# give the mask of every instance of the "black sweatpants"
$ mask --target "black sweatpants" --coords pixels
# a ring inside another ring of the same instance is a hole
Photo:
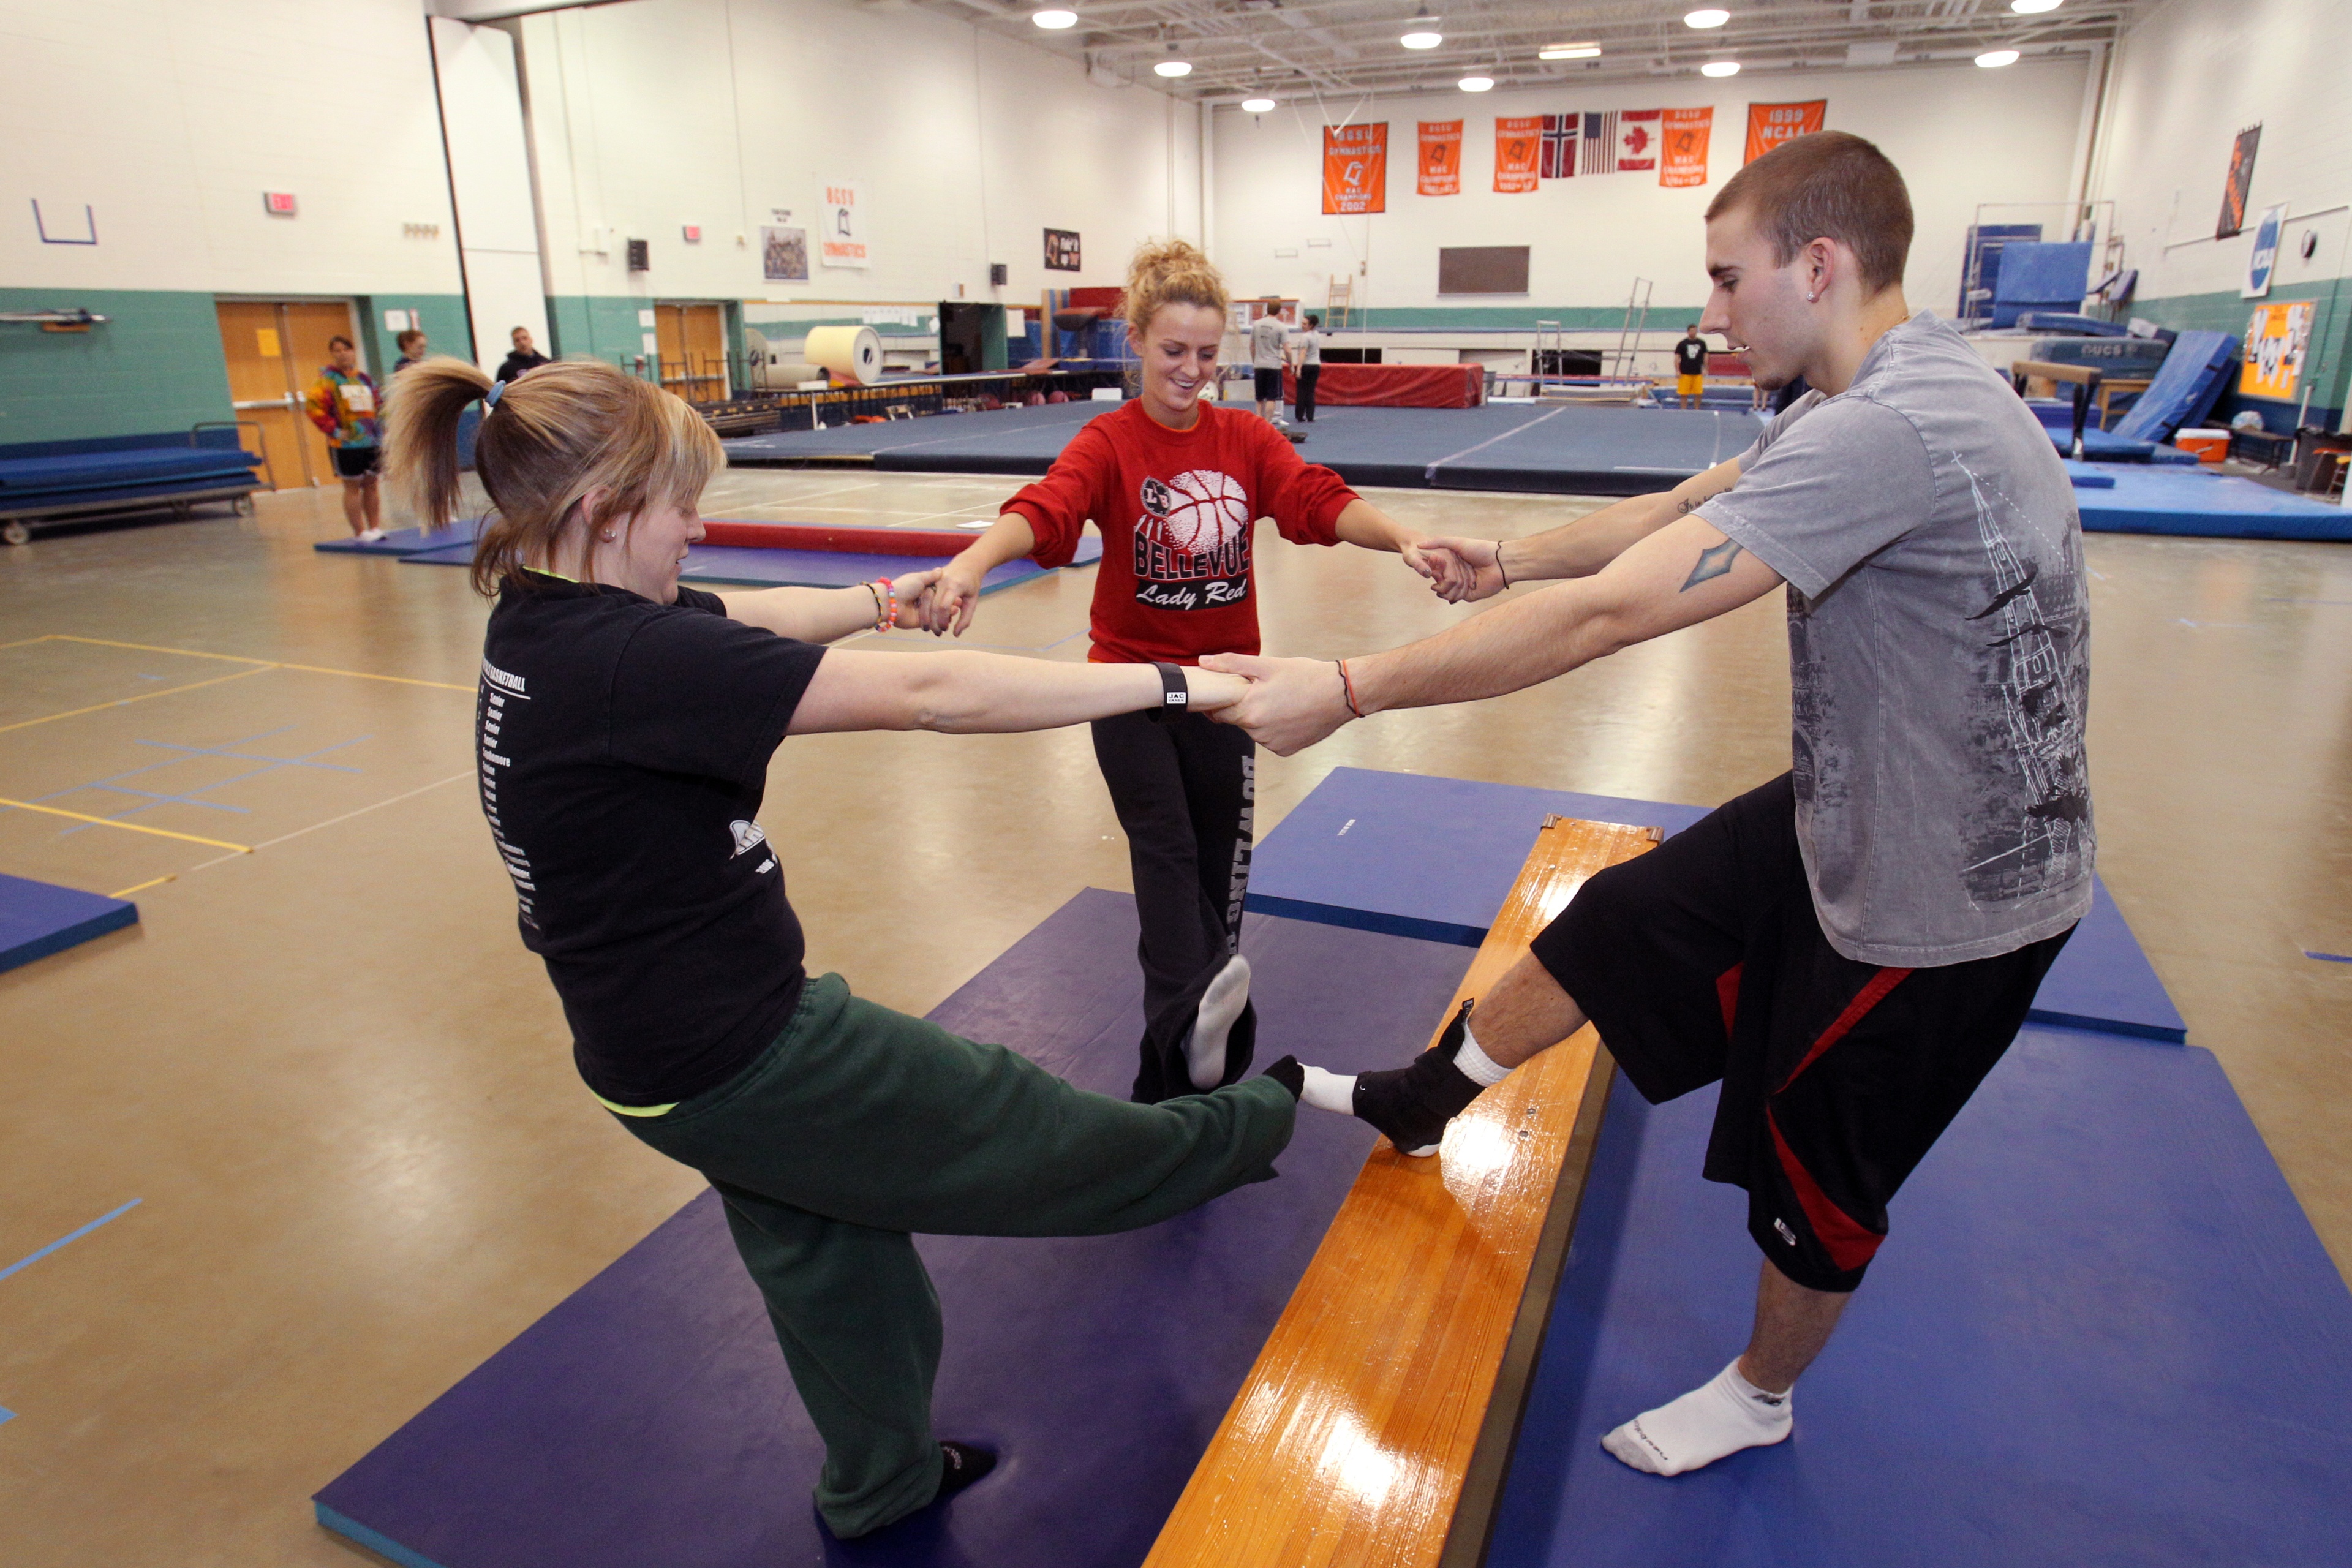
[[[1297,374],[1296,416],[1300,423],[1314,422],[1316,390],[1321,366],[1318,363],[1310,363],[1301,367]]]
[[[1201,994],[1238,945],[1253,840],[1255,743],[1240,730],[1192,714],[1162,723],[1139,711],[1092,722],[1096,754],[1128,843],[1140,927],[1139,955],[1145,984],[1145,1026],[1133,1099],[1147,1104],[1194,1092],[1184,1054]],[[1223,1083],[1237,1082],[1252,1060],[1256,1016],[1253,1003],[1229,1034]]]

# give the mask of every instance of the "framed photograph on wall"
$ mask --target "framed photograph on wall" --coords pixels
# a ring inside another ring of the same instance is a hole
[[[771,281],[808,282],[811,277],[806,231],[803,227],[761,226],[761,235],[764,280]]]
[[[1044,241],[1044,267],[1048,270],[1076,272],[1082,269],[1081,237],[1078,232],[1047,228],[1043,230]]]

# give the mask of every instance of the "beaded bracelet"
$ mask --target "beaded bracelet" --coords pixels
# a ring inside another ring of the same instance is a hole
[[[873,629],[877,631],[887,631],[895,626],[898,606],[894,585],[888,579],[877,579],[865,584],[875,599],[877,616]]]
[[[1344,701],[1350,714],[1357,719],[1364,719],[1366,715],[1360,706],[1352,687],[1352,681],[1345,660],[1336,660],[1335,664],[1342,679]]]

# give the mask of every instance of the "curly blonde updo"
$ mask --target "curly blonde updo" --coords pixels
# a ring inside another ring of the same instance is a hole
[[[1123,320],[1139,339],[1159,310],[1171,303],[1206,307],[1224,314],[1230,300],[1222,276],[1200,248],[1181,237],[1147,241],[1136,250],[1130,261],[1122,310]]]

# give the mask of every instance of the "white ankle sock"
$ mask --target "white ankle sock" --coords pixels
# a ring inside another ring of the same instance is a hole
[[[1195,1023],[1186,1046],[1188,1074],[1195,1089],[1205,1092],[1216,1087],[1225,1072],[1228,1035],[1248,1003],[1251,971],[1246,959],[1235,953],[1206,986],[1197,1010]]]
[[[1454,1058],[1454,1063],[1465,1075],[1482,1087],[1491,1087],[1502,1081],[1512,1069],[1496,1063],[1480,1047],[1473,1032],[1465,1026],[1463,1041]]]
[[[1301,1102],[1323,1111],[1347,1116],[1353,1116],[1353,1100],[1356,1079],[1353,1075],[1336,1075],[1315,1066],[1305,1066]]]
[[[1792,1426],[1790,1394],[1773,1394],[1756,1387],[1742,1375],[1737,1359],[1711,1382],[1660,1407],[1645,1412],[1603,1436],[1603,1449],[1634,1468],[1666,1477],[1702,1468],[1745,1447],[1779,1443],[1790,1435]]]

